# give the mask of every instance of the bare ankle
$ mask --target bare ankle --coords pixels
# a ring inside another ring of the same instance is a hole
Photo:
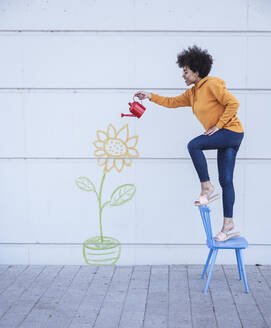
[[[235,225],[232,218],[230,218],[224,217],[224,219],[223,226],[221,231],[226,232],[227,232],[233,229]]]
[[[207,191],[214,188],[213,187],[213,186],[210,181],[205,181],[207,182],[201,182],[201,185],[202,191]]]
[[[224,224],[232,224],[233,223],[234,225],[233,218],[225,217],[224,217]]]

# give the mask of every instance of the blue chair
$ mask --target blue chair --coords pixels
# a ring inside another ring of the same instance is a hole
[[[207,205],[200,205],[199,208],[202,220],[206,234],[207,239],[206,244],[210,250],[206,262],[201,278],[203,280],[207,270],[209,263],[212,257],[211,266],[208,275],[207,280],[204,291],[204,293],[207,293],[208,288],[211,278],[216,259],[217,255],[219,249],[235,249],[237,263],[238,267],[239,277],[240,281],[243,278],[246,293],[250,292],[249,291],[246,276],[245,269],[243,263],[241,250],[248,248],[248,243],[246,239],[242,237],[234,237],[223,242],[218,242],[213,238],[211,222],[210,218],[210,214],[211,210]]]

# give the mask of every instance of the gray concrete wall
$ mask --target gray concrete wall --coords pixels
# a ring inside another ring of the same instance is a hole
[[[224,79],[228,88],[240,102],[238,115],[245,129],[245,137],[239,151],[234,176],[236,199],[233,216],[237,227],[250,243],[245,262],[270,264],[271,253],[269,203],[271,149],[269,145],[271,86],[269,63],[271,52],[271,5],[269,1],[194,1],[192,6],[188,1],[23,1],[0,1],[0,60],[1,64],[0,85],[1,104],[0,113],[0,213],[1,220],[0,239],[0,263],[33,264],[85,264],[82,252],[82,242],[100,233],[99,210],[95,193],[81,191],[74,182],[77,177],[86,176],[99,186],[104,170],[98,164],[93,143],[97,138],[97,130],[106,131],[110,123],[119,131],[127,123],[130,137],[138,136],[137,150],[140,156],[131,160],[132,164],[119,172],[114,168],[106,176],[103,192],[103,201],[107,200],[117,186],[129,183],[136,185],[136,194],[130,201],[120,206],[105,207],[102,218],[103,235],[115,238],[123,245],[117,264],[203,263],[206,253],[205,238],[198,210],[192,205],[200,190],[200,185],[186,146],[190,139],[205,131],[192,113],[191,108],[179,108],[172,110],[144,101],[147,111],[141,119],[121,118],[120,113],[128,113],[128,104],[136,90],[145,90],[167,96],[174,96],[184,92],[186,88],[176,61],[176,56],[182,49],[194,44],[207,49],[215,59],[211,75]],[[206,151],[209,172],[216,189],[220,192],[215,151]],[[212,214],[214,233],[220,230],[223,218],[222,200],[212,204]],[[217,263],[235,263],[234,255],[226,252],[217,259]]]

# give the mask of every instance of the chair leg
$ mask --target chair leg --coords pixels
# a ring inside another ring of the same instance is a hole
[[[207,281],[205,286],[204,293],[207,293],[208,288],[211,278],[215,263],[218,251],[218,249],[215,249],[213,253],[211,265],[208,275]]]
[[[238,268],[239,276],[239,280],[242,280],[241,269],[239,258],[238,254],[238,250],[236,249],[235,248],[236,257]]]
[[[245,289],[246,293],[250,292],[249,291],[246,277],[245,268],[243,262],[241,250],[240,248],[237,252],[238,254],[241,270],[241,271],[243,278]]]
[[[206,262],[201,278],[201,280],[203,280],[209,264],[213,251],[213,249],[210,249]]]

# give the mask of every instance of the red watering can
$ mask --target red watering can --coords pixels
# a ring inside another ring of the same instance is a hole
[[[138,102],[135,101],[132,103],[129,102],[130,107],[129,109],[132,114],[125,114],[121,113],[121,117],[126,116],[136,117],[140,118],[142,116],[146,109],[143,105]],[[134,96],[133,99],[134,100]]]

